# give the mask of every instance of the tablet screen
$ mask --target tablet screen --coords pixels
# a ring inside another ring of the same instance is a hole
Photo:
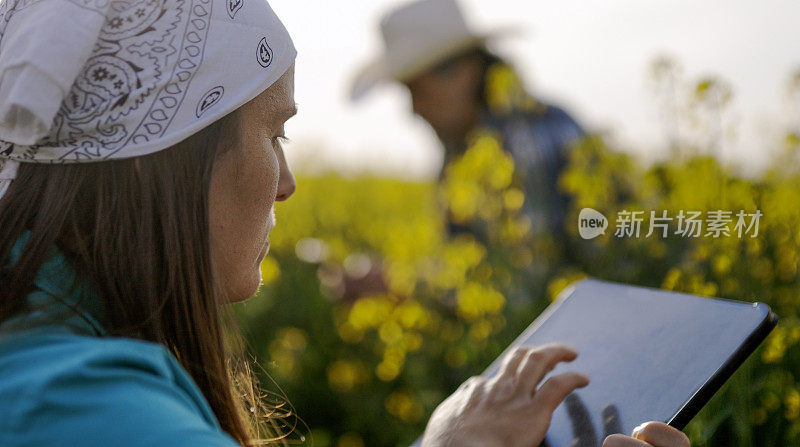
[[[598,447],[609,433],[629,433],[640,423],[651,420],[667,422],[681,429],[707,401],[719,387],[763,339],[775,324],[775,318],[766,305],[735,302],[591,280],[585,280],[570,288],[510,346],[539,345],[555,342],[567,344],[577,349],[579,356],[573,363],[559,365],[550,375],[569,370],[587,374],[591,379],[590,385],[573,393],[555,411],[547,436],[547,444],[552,447]],[[502,363],[505,353],[486,370],[485,375],[493,375]]]

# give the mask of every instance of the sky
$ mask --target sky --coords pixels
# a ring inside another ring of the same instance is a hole
[[[563,107],[589,130],[605,132],[619,148],[654,160],[666,155],[664,122],[648,79],[648,69],[654,58],[665,53],[679,62],[687,82],[712,74],[725,80],[735,91],[730,109],[723,117],[723,126],[731,132],[719,155],[727,161],[752,168],[763,166],[781,131],[798,124],[798,104],[791,104],[785,92],[789,76],[800,69],[800,34],[797,30],[800,0],[562,0],[545,2],[526,0],[460,0],[470,26],[481,32],[511,25],[522,30],[520,35],[494,43],[492,48],[515,65],[533,95]],[[286,148],[288,160],[299,172],[332,169],[420,178],[435,176],[442,159],[437,139],[424,122],[412,115],[406,90],[396,85],[381,86],[356,105],[348,101],[349,85],[359,68],[376,57],[382,49],[378,26],[380,18],[403,0],[269,0],[291,34],[299,53],[296,65],[296,98],[301,113],[286,125],[290,142]]]

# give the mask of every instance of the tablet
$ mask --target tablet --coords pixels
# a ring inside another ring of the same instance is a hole
[[[618,433],[630,434],[635,427],[645,421],[663,421],[681,430],[763,340],[776,324],[777,319],[766,304],[729,301],[587,279],[568,287],[559,297],[485,372],[485,376],[494,376],[507,354],[519,345],[539,345],[557,342],[573,346],[580,353],[576,361],[558,365],[548,376],[569,370],[587,374],[592,381],[588,386],[573,393],[556,409],[546,436],[546,445],[553,447],[598,447],[607,435]]]

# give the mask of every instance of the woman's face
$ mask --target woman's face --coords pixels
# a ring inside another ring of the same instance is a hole
[[[242,106],[238,111],[241,123],[238,145],[219,155],[213,166],[210,190],[210,218],[212,262],[226,297],[231,302],[243,301],[255,294],[261,282],[260,265],[269,248],[269,233],[275,223],[273,207],[274,202],[288,199],[294,191],[296,184],[285,160],[279,137],[284,137],[284,123],[297,112],[294,100],[294,65],[278,81],[257,97]]]

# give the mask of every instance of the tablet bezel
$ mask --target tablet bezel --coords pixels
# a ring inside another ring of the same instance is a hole
[[[750,335],[739,348],[719,369],[687,402],[671,420],[665,422],[681,431],[711,399],[722,386],[767,337],[777,324],[777,315],[771,311],[768,305],[756,301],[752,306],[766,310],[764,319],[761,323]]]

